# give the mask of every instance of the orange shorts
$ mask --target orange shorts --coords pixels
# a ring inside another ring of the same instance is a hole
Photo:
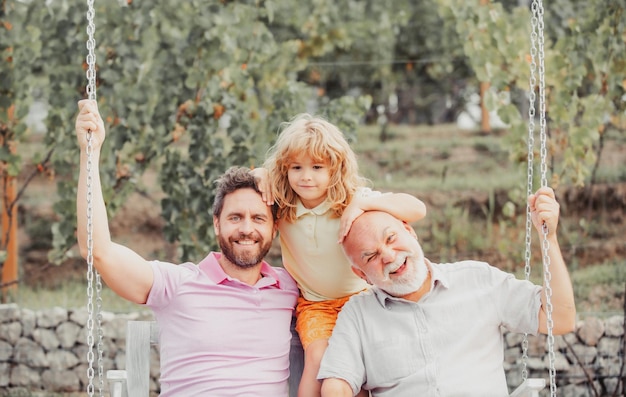
[[[296,309],[296,331],[298,332],[304,351],[313,342],[320,339],[329,339],[332,333],[338,314],[345,303],[349,300],[350,296],[333,300],[319,301],[309,301],[301,296],[298,299]]]

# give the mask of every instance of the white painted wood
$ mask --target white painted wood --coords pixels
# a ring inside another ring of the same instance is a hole
[[[107,371],[107,379],[109,383],[110,393],[110,397],[149,397],[150,383],[150,359],[151,345],[156,345],[158,342],[158,328],[155,321],[128,321],[127,326],[125,370],[113,370]]]
[[[127,374],[125,370],[108,370],[106,376],[108,381],[109,387],[109,393],[110,397],[128,397],[127,390],[127,385],[126,378]]]
[[[537,378],[529,378],[524,381],[519,387],[514,390],[510,397],[539,397],[539,391],[545,388],[546,384],[546,380]]]

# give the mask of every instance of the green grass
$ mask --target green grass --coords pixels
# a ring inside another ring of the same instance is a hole
[[[76,309],[87,307],[87,281],[70,280],[53,289],[37,288],[25,286],[20,287],[14,299],[21,307],[28,308],[32,310],[40,310],[55,307],[62,307],[70,309]],[[144,307],[125,300],[119,297],[104,284],[101,291],[102,305],[102,310],[111,312],[122,313],[144,310]],[[96,297],[95,284],[94,289],[93,296]]]
[[[392,125],[388,127],[388,139],[384,142],[379,141],[380,127],[376,125],[360,126],[354,148],[358,156],[361,173],[374,182],[376,187],[392,190],[420,191],[436,189],[441,191],[511,189],[526,185],[526,169],[525,158],[514,160],[508,150],[512,139],[503,131],[497,131],[490,134],[459,130],[453,123],[434,126],[426,126]],[[623,165],[623,156],[607,156],[607,148],[611,146],[624,147],[626,140],[620,133],[612,131],[605,137],[604,150],[601,163],[596,175],[596,182],[605,183],[614,183],[626,180],[626,169]]]
[[[382,143],[378,141],[379,128],[375,126],[362,126],[358,133],[358,139],[354,146],[358,155],[362,174],[372,180],[377,188],[392,190],[419,191],[435,189],[445,191],[472,189],[483,190],[514,187],[525,180],[525,169],[511,162],[506,151],[502,147],[502,137],[496,134],[487,135],[471,132],[460,131],[453,125],[440,125],[435,127],[425,126],[389,126],[389,139]]]
[[[578,311],[584,316],[584,312],[606,312],[607,314],[616,313],[624,313],[623,309],[624,293],[626,293],[626,261],[621,260],[619,261],[612,261],[580,269],[572,272],[571,276],[576,299]],[[622,308],[618,307],[621,300]]]
[[[626,260],[611,261],[575,270],[570,270],[570,275],[572,282],[578,315],[581,319],[590,315],[595,316],[610,316],[616,314],[623,314],[624,296],[626,288]],[[534,283],[539,285],[543,283],[542,263],[540,259],[533,263],[530,280]],[[515,272],[517,278],[521,279],[526,278],[522,268]]]

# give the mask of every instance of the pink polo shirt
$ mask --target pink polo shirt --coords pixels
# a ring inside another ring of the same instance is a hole
[[[225,396],[288,396],[290,324],[298,293],[297,285],[284,269],[272,267],[263,261],[261,272],[263,277],[252,287],[226,275],[218,262],[219,253],[211,253],[197,265],[186,263],[179,265],[156,261],[151,262],[154,274],[154,282],[146,304],[153,310],[160,329],[161,397]]]

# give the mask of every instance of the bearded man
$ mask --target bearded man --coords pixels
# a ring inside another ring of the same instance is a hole
[[[106,131],[94,100],[81,100],[75,128],[80,149],[80,170],[77,201],[78,241],[83,258],[88,256],[87,213],[87,189],[92,189],[93,264],[109,287],[121,297],[152,308],[159,327],[161,397],[224,396],[288,396],[289,359],[291,336],[290,325],[298,293],[297,285],[284,269],[272,267],[263,260],[270,248],[276,233],[275,212],[265,204],[248,168],[231,168],[217,181],[216,196],[213,208],[213,226],[222,252],[212,252],[198,264],[184,263],[179,265],[158,261],[148,261],[132,250],[111,240],[100,180],[98,162]],[[94,178],[88,187],[89,150]]]

